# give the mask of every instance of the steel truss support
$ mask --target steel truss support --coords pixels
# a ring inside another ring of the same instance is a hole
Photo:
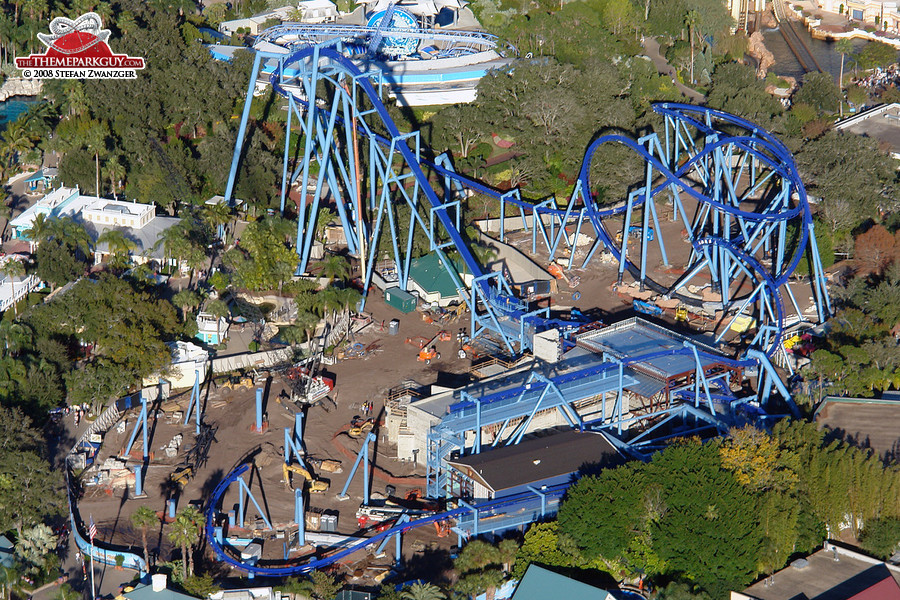
[[[402,529],[397,529],[393,535],[384,538],[377,548],[375,552],[376,555],[380,555],[384,550],[391,538],[394,537],[395,543],[395,565],[400,565],[402,562]],[[395,528],[410,521],[410,518],[408,514],[402,514],[396,521],[393,527]]]
[[[249,499],[256,508],[259,514],[269,529],[273,528],[271,523],[266,513],[263,509],[242,477],[238,477],[237,482],[239,487],[238,506],[238,522],[240,527],[243,528],[245,524],[246,508],[246,500]]]
[[[363,467],[363,505],[369,505],[369,471],[370,467],[369,460],[369,444],[376,441],[375,433],[369,432],[364,440],[349,474],[346,482],[338,498],[344,500],[349,498],[347,491],[362,461]]]
[[[140,395],[141,403],[141,409],[133,430],[123,452],[123,456],[127,457],[130,456],[133,445],[139,431],[142,433],[142,440],[143,444],[142,451],[142,455],[145,462],[149,459],[148,422],[148,409],[147,400],[142,391]]]
[[[298,463],[305,468],[306,466],[303,458],[306,454],[303,442],[303,413],[298,411],[295,415],[295,419],[294,428],[284,428],[284,460],[286,464],[291,464],[293,458]]]
[[[190,419],[192,412],[195,416],[196,427],[195,428],[195,432],[198,436],[200,433],[200,426],[202,418],[202,411],[200,395],[200,371],[195,369],[195,378],[188,407],[185,416],[184,425],[187,425]]]

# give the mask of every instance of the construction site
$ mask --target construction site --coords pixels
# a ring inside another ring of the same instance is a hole
[[[666,129],[637,140],[603,135],[589,147],[572,198],[532,202],[458,174],[444,154],[432,163],[421,156],[417,135],[397,132],[371,80],[337,53],[319,46],[271,58],[282,62],[270,83],[288,101],[287,145],[295,118],[306,152],[298,168],[290,171],[285,150],[284,180],[316,189],[311,206],[298,205],[298,274],[307,273],[323,184],[332,190],[349,254],[356,258],[362,277],[361,319],[346,344],[332,351],[219,377],[197,375],[192,389],[171,391],[163,380],[108,409],[69,456],[73,536],[96,560],[148,571],[127,517],[137,506],[148,505],[159,513],[158,554],[169,557],[161,525],[190,503],[204,511],[207,558],[238,577],[282,577],[327,568],[343,573],[351,583],[374,585],[421,553],[458,546],[479,535],[501,535],[551,516],[578,473],[649,456],[681,436],[720,436],[737,424],[770,422],[798,415],[786,382],[796,362],[784,343],[797,329],[822,323],[831,310],[808,203],[791,155],[775,138],[751,123],[707,108],[675,104],[655,105]],[[623,144],[642,158],[647,174],[619,204],[596,206],[589,172],[594,151],[604,143]],[[463,199],[477,192],[500,202],[500,218],[478,222],[479,241],[462,232]],[[84,538],[83,514],[95,514],[109,544],[92,546]],[[225,198],[230,201],[252,93],[250,86]],[[399,229],[391,207],[401,202],[412,208],[409,228]],[[428,238],[430,263],[411,255],[413,235]],[[388,235],[394,255],[385,259],[367,242]],[[494,258],[481,263],[470,249],[474,242],[492,247]],[[354,154],[370,156],[365,184]],[[794,278],[799,261],[808,260],[810,276]],[[308,170],[311,162],[322,166],[315,179]]]

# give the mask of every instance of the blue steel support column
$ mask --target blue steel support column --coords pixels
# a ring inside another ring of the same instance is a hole
[[[241,120],[235,144],[235,150],[232,161],[227,182],[224,200],[229,207],[232,206],[234,184],[236,177],[238,165],[241,154],[241,150],[246,132],[246,128],[249,118],[249,114],[260,65],[264,52],[256,51],[254,55],[254,61],[249,80],[247,92]]]
[[[263,425],[262,404],[263,388],[256,388],[256,400],[255,404],[256,410],[256,424],[255,429],[256,433],[263,433]]]
[[[481,439],[482,435],[481,420],[481,416],[482,408],[480,400],[478,398],[470,397],[473,402],[474,400],[476,411],[476,426],[475,430],[474,453],[478,455],[481,451]]]
[[[306,545],[305,536],[305,518],[303,502],[303,493],[302,489],[294,489],[295,503],[295,510],[294,519],[298,526],[298,543],[301,547]]]
[[[195,431],[198,436],[200,432],[201,412],[201,406],[199,385],[200,377],[200,371],[195,369],[195,378],[187,412],[186,412],[184,424],[185,426],[189,421],[193,410],[195,414],[196,427]]]
[[[359,452],[345,484],[341,492],[338,496],[339,499],[344,500],[349,498],[347,492],[350,484],[362,460],[364,463],[364,489],[363,493],[364,499],[364,505],[368,505],[369,501],[369,478],[368,474],[369,464],[369,444],[375,442],[376,438],[374,434],[370,432],[366,437]]]
[[[541,502],[541,518],[544,518],[546,515],[546,494],[540,490],[530,485],[526,488],[531,491],[540,498]]]
[[[140,497],[144,496],[143,492],[142,483],[142,465],[135,465],[133,468],[135,476],[135,497]]]
[[[288,112],[285,133],[285,145],[283,157],[283,163],[282,184],[280,198],[280,212],[283,217],[285,206],[285,200],[288,183],[288,164],[291,133],[292,119],[294,107],[294,101],[292,95],[288,97]],[[306,202],[306,190],[301,191],[302,196],[300,202]],[[279,63],[279,67],[283,70],[283,63]]]
[[[473,516],[473,522],[472,537],[476,537],[479,535],[478,530],[479,513],[479,509],[475,506],[466,502],[460,498],[458,501],[460,506],[462,506],[468,509],[472,512]]]
[[[142,431],[143,447],[143,457],[145,461],[149,458],[148,435],[148,427],[147,422],[148,416],[147,401],[142,392],[140,397],[141,399],[142,407],[138,417],[138,420],[126,446],[124,454],[129,456],[138,432],[140,430]]]
[[[616,413],[615,417],[617,422],[617,431],[620,436],[622,433],[622,405],[624,393],[624,364],[619,361],[618,378],[618,387],[616,403],[614,410]]]
[[[239,487],[239,512],[240,526],[244,527],[245,513],[246,508],[245,495],[254,504],[260,516],[268,527],[271,529],[273,527],[265,512],[260,505],[252,493],[249,487],[244,480],[242,476],[237,479]]]

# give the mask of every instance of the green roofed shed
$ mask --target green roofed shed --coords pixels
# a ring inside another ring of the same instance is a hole
[[[532,563],[527,569],[525,574],[512,596],[512,600],[545,600],[555,598],[564,598],[568,600],[615,600],[612,596],[606,591],[556,573]]]
[[[409,275],[411,288],[417,290],[425,302],[436,302],[441,305],[446,305],[455,300],[462,300],[459,296],[458,290],[453,278],[447,271],[436,253],[431,253],[413,260],[410,264]],[[453,259],[452,263],[463,282],[467,285],[471,283],[472,275],[462,262]]]

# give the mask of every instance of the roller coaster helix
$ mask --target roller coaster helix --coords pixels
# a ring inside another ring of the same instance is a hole
[[[518,190],[500,191],[455,171],[446,154],[433,161],[424,158],[419,132],[401,133],[382,101],[380,72],[364,72],[341,52],[341,42],[336,40],[280,55],[257,51],[225,196],[231,201],[254,85],[263,59],[279,61],[270,85],[287,100],[288,110],[281,188],[281,208],[292,183],[312,192],[312,202],[298,204],[298,274],[307,271],[320,202],[327,184],[346,235],[348,247],[364,267],[365,290],[369,290],[378,257],[378,242],[384,235],[398,269],[399,287],[407,289],[414,237],[424,235],[470,306],[472,337],[487,331],[501,339],[511,355],[530,348],[535,331],[555,327],[572,327],[572,323],[551,319],[548,309],[529,312],[500,272],[487,272],[472,253],[462,227],[464,190],[485,194],[501,202],[501,215],[516,211],[532,237],[532,250],[546,252],[546,260],[566,260],[574,267],[574,240],[583,234],[595,239],[580,267],[586,267],[601,251],[610,253],[617,263],[619,284],[626,275],[657,294],[716,313],[715,339],[719,342],[739,319],[749,324],[748,347],[770,356],[782,350],[781,335],[790,318],[823,321],[831,310],[807,196],[790,152],[768,132],[741,118],[708,108],[676,103],[656,103],[652,109],[663,117],[664,129],[635,140],[621,135],[602,135],[588,147],[572,195],[562,203],[552,199],[534,203],[523,198]],[[598,205],[595,194],[599,182],[592,180],[592,166],[597,149],[606,144],[623,144],[643,162],[644,178],[615,205]],[[815,313],[806,318],[789,281],[804,258],[809,263],[809,295],[814,299]],[[663,217],[682,222],[682,239],[666,238],[659,226]],[[456,252],[475,279],[467,287],[446,254]],[[299,130],[297,168],[290,170],[289,150],[295,130]],[[641,230],[639,245],[615,234],[636,225]],[[502,215],[499,234],[503,242],[506,232]],[[659,261],[668,269],[654,269]]]

